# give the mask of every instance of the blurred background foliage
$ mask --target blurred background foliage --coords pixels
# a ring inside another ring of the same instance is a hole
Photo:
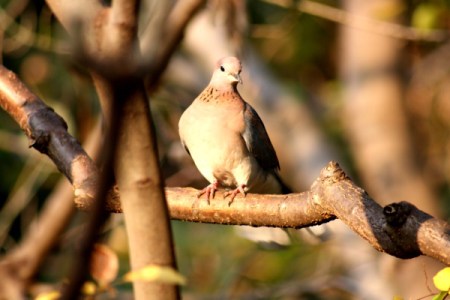
[[[347,275],[344,263],[329,255],[326,244],[296,239],[293,246],[276,251],[263,248],[236,235],[231,227],[173,221],[179,269],[189,280],[185,290],[186,299],[351,299],[357,295]],[[299,12],[294,6],[286,8],[276,2],[246,1],[248,27],[245,37],[284,86],[302,99],[311,110],[326,136],[333,144],[357,181],[358,177],[341,122],[343,105],[339,75],[339,28],[335,23],[323,18]],[[0,38],[1,60],[4,65],[18,74],[28,87],[65,119],[71,133],[81,141],[85,140],[98,120],[100,112],[96,94],[87,72],[70,58],[70,41],[44,1],[14,0],[0,0]],[[28,148],[28,142],[19,128],[4,111],[0,111],[0,237],[1,253],[5,253],[19,242],[31,221],[37,216],[43,203],[61,176],[47,158]],[[447,89],[442,91],[447,99],[429,107],[427,111],[407,109],[410,127],[418,156],[418,162],[438,193],[443,217],[448,219],[450,208],[449,168],[450,84],[447,68],[446,78]],[[202,187],[206,182],[180,159],[177,125],[179,115],[199,91],[199,86],[208,80],[208,74],[191,86],[176,86],[169,77],[162,84],[151,103],[160,143],[160,155],[164,173],[171,185]],[[406,1],[383,12],[387,16],[402,13],[403,24],[424,31],[450,29],[450,2],[443,0]],[[82,233],[82,225],[76,218],[40,275],[42,281],[54,284],[60,282],[73,249],[77,247],[77,239]],[[405,42],[402,46],[405,82],[411,78],[416,66],[446,42],[427,42],[418,40]],[[113,216],[104,239],[119,256],[122,273],[128,270],[128,261],[123,223],[120,216]],[[339,1],[319,1],[333,7],[340,7]],[[130,290],[130,286],[124,286],[123,294]],[[186,55],[181,48],[178,57]]]

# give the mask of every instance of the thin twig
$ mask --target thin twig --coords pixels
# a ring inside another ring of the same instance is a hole
[[[411,27],[404,26],[397,24],[378,20],[357,15],[338,8],[335,8],[325,4],[313,1],[305,0],[301,0],[295,7],[298,11],[322,18],[331,21],[344,25],[352,27],[377,34],[388,36],[399,39],[418,41],[440,42],[443,41],[449,37],[449,32],[446,30],[423,30]],[[295,6],[292,1],[266,0],[260,0],[265,2],[286,8],[291,8]]]
[[[184,31],[188,23],[205,2],[205,0],[185,0],[181,1],[177,1],[174,8],[173,8],[168,17],[168,26],[165,30],[164,35],[164,39],[160,42],[162,43],[154,57],[150,58],[142,64],[146,69],[148,65],[149,74],[147,79],[146,77],[147,90],[151,92],[156,88],[159,82],[159,79],[166,68],[173,53],[183,37]],[[151,45],[156,41],[149,40],[144,38],[143,46],[144,52],[146,48],[153,46]]]
[[[31,29],[23,25],[16,22],[8,12],[0,8],[0,31],[2,31],[5,36],[3,42],[3,51],[7,53],[15,51],[18,47],[22,47],[24,46],[37,48],[46,51],[53,51],[60,54],[68,54],[68,47],[64,46],[64,42],[54,39],[50,41],[51,37],[42,33],[38,33]],[[10,29],[15,33],[10,35],[5,34],[6,29]],[[41,42],[46,41],[48,42]]]
[[[10,194],[4,203],[0,212],[0,245],[4,243],[4,241],[8,235],[10,226],[23,209],[29,204],[32,199],[32,197],[41,184],[46,180],[51,173],[50,170],[43,168],[45,164],[42,159],[35,159],[35,157],[31,157],[26,162]]]
[[[109,215],[105,208],[108,193],[114,182],[113,170],[114,163],[114,159],[117,149],[117,143],[118,137],[116,133],[120,125],[119,111],[113,110],[109,124],[112,124],[107,130],[106,136],[103,142],[102,148],[103,160],[103,167],[96,187],[97,192],[94,200],[92,204],[92,208],[86,226],[87,227],[77,254],[74,261],[74,264],[69,277],[69,284],[63,290],[62,299],[78,299],[81,288],[87,277],[90,264],[91,254],[95,243],[98,239],[101,230]]]

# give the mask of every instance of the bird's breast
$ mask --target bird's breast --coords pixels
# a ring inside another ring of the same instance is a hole
[[[191,106],[185,112],[180,120],[179,128],[181,138],[189,150],[191,156],[199,170],[206,179],[211,182],[216,178],[223,185],[232,186],[250,176],[253,168],[252,164],[253,160],[250,155],[242,135],[245,125],[242,112],[232,110],[218,107],[210,108],[207,106],[199,107]]]

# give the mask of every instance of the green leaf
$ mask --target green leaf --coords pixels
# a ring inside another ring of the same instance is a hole
[[[171,267],[167,267],[155,265],[150,265],[138,270],[129,272],[122,277],[125,282],[130,282],[139,280],[146,281],[153,281],[162,283],[177,284],[182,285],[186,284],[186,280],[184,276],[183,276]]]
[[[444,300],[447,295],[447,292],[440,292],[440,293],[436,295],[431,299],[434,300]]]
[[[435,284],[436,288],[443,292],[450,292],[450,267],[446,267],[438,272],[433,278],[434,286]]]
[[[413,27],[420,29],[427,30],[435,28],[438,22],[439,17],[441,13],[441,8],[434,4],[430,3],[423,3],[418,6],[413,13],[412,19],[412,23]]]

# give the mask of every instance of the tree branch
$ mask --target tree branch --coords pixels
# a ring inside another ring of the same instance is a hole
[[[289,228],[299,228],[322,224],[335,219],[333,215],[327,213],[316,208],[313,202],[313,195],[311,191],[296,194],[282,195],[271,195],[247,194],[245,198],[237,197],[229,207],[229,200],[223,198],[224,192],[219,190],[214,198],[209,205],[206,200],[202,198],[197,198],[198,190],[191,188],[166,188],[166,193],[169,204],[169,208],[172,219],[185,221],[207,223],[230,225],[244,225],[278,227]]]
[[[432,257],[446,264],[450,264],[450,253],[442,249],[450,249],[450,226],[444,221],[434,218],[407,202],[394,203],[381,208],[367,193],[348,178],[337,163],[330,162],[321,172],[309,191],[297,194],[283,195],[266,195],[248,194],[245,198],[237,197],[231,206],[228,206],[228,200],[223,198],[223,192],[218,192],[214,200],[208,205],[204,199],[197,199],[198,190],[190,188],[166,188],[166,192],[171,218],[177,220],[219,224],[301,228],[321,224],[338,218],[367,241],[377,250],[399,258],[409,258],[425,255]]]
[[[149,66],[150,71],[146,80],[148,91],[153,91],[159,83],[159,79],[166,68],[172,55],[182,39],[184,34],[184,31],[188,23],[205,2],[205,0],[184,0],[180,1],[177,1],[174,7],[168,16],[167,25],[163,33],[164,39],[161,40],[161,46],[156,49],[158,50],[153,57],[149,56],[148,60],[143,63],[145,67]],[[155,41],[152,34],[146,32],[141,40],[142,53],[149,53],[149,48],[154,46]],[[154,28],[146,30],[154,30]]]
[[[28,137],[31,147],[48,156],[54,163],[60,172],[64,174],[72,184],[75,191],[75,195],[85,201],[91,201],[97,187],[97,177],[98,171],[96,166],[83,149],[77,140],[67,132],[67,125],[64,120],[26,87],[15,74],[0,64],[0,106],[11,115]]]
[[[366,240],[377,250],[401,258],[410,258],[422,255],[430,256],[446,264],[450,264],[450,253],[442,249],[450,249],[450,226],[445,222],[432,217],[406,202],[390,204],[383,208],[370,198],[364,190],[354,184],[345,174],[337,163],[330,162],[321,172],[309,191],[300,194],[280,195],[264,195],[248,194],[246,198],[237,197],[230,208],[226,199],[222,199],[223,194],[219,192],[209,206],[204,199],[196,199],[197,191],[193,189],[171,188],[166,189],[171,217],[180,220],[221,224],[285,227],[300,228],[320,224],[338,218],[355,232]]]
[[[369,32],[395,38],[407,40],[418,41],[441,42],[448,38],[449,34],[447,30],[437,29],[425,31],[418,28],[403,26],[398,24],[387,22],[350,13],[350,12],[321,3],[314,1],[304,0],[297,3],[295,8],[299,11],[305,13],[344,25]],[[289,9],[294,5],[293,1],[267,0],[261,0],[265,2]]]
[[[446,264],[450,264],[450,254],[441,249],[450,249],[450,226],[444,221],[434,218],[407,202],[394,203],[381,208],[367,193],[348,178],[338,164],[331,162],[323,169],[309,191],[297,194],[283,195],[268,195],[248,194],[245,198],[237,197],[231,206],[228,206],[228,200],[223,198],[223,192],[218,192],[209,206],[203,198],[197,199],[198,190],[190,188],[166,188],[166,194],[171,218],[175,220],[232,225],[244,225],[295,228],[308,227],[328,222],[337,218],[346,224],[355,232],[366,240],[377,250],[401,258],[410,258],[422,255],[430,256]],[[113,207],[115,212],[121,212],[121,207]],[[89,209],[89,205],[83,205],[83,209]]]
[[[91,22],[94,17],[99,11],[103,9],[103,6],[100,1],[81,0],[75,2],[60,0],[46,0],[47,4],[58,19],[59,22],[70,32],[76,28],[71,27],[75,25],[78,19],[82,18],[84,22]]]

